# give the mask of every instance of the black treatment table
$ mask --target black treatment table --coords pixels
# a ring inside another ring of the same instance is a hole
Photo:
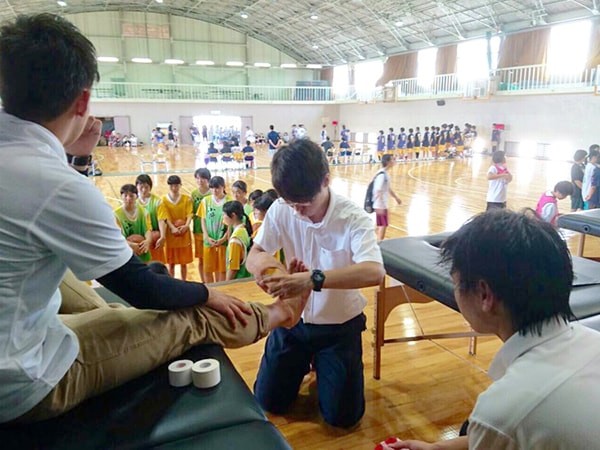
[[[581,233],[577,254],[577,256],[583,256],[583,252],[584,248],[586,235],[600,236],[600,209],[594,209],[592,210],[584,211],[566,214],[559,216],[557,220],[557,225],[561,228],[572,230]]]
[[[444,239],[448,237],[450,232],[433,235],[385,240],[380,243],[386,274],[402,284],[387,287],[385,279],[377,293],[375,301],[374,354],[373,378],[380,379],[381,347],[386,343],[464,337],[471,337],[470,353],[475,354],[476,341],[475,337],[479,334],[471,330],[457,333],[425,334],[409,337],[385,339],[384,332],[385,323],[391,311],[400,304],[409,303],[427,303],[435,300],[456,311],[458,307],[454,298],[454,288],[448,268],[439,264],[439,248]],[[574,279],[570,300],[571,307],[576,318],[585,325],[600,331],[600,263],[573,255]]]

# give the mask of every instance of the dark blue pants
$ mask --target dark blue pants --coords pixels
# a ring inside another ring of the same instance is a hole
[[[272,331],[265,344],[265,350],[254,387],[255,395],[264,410],[277,414],[282,414],[288,409],[296,398],[303,378],[309,371],[311,361],[314,356],[320,410],[326,422],[334,426],[347,428],[357,423],[363,415],[365,408],[361,334],[365,330],[366,318],[363,313],[342,324],[334,325],[325,325],[305,324],[302,320],[292,329],[278,328]]]

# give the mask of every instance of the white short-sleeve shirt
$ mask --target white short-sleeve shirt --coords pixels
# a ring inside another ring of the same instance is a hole
[[[390,185],[389,176],[384,169],[380,169],[377,173],[374,179],[373,188],[373,208],[378,209],[388,209],[389,200],[390,194]]]
[[[310,270],[319,269],[324,271],[342,268],[362,262],[376,262],[382,264],[382,258],[376,239],[371,219],[355,203],[330,191],[330,202],[325,216],[321,222],[315,224],[307,218],[299,215],[280,198],[270,207],[254,242],[270,254],[282,248],[288,260],[295,257],[303,261]],[[363,311],[367,301],[358,289],[324,289],[320,292],[313,292],[303,314],[303,318],[306,323],[323,324],[341,324],[355,317]]]
[[[580,450],[598,448],[600,440],[600,431],[597,420],[600,401],[600,333],[576,323],[567,324],[552,322],[543,326],[542,336],[528,334],[524,336],[516,334],[509,338],[494,358],[488,373],[495,382],[480,395],[469,420],[469,449],[492,450],[533,449]]]
[[[496,203],[502,203],[506,202],[507,198],[507,181],[502,178],[492,180],[488,180],[488,190],[486,200],[487,202]],[[486,174],[498,174],[498,171],[495,165],[491,165]]]
[[[3,137],[0,143],[0,289],[0,413],[0,422],[8,421],[25,413],[42,400],[66,373],[78,354],[78,339],[58,318],[57,313],[61,304],[61,297],[58,287],[68,266],[79,279],[86,280],[98,278],[122,266],[130,259],[132,252],[116,226],[112,209],[106,202],[100,191],[87,179],[68,166],[63,146],[51,132],[37,124],[21,120],[0,110],[0,129]]]

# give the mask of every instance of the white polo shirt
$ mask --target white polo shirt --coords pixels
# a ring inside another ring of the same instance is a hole
[[[489,370],[489,376],[496,381],[480,395],[469,420],[469,449],[491,450],[530,449],[583,450],[598,448],[600,441],[600,428],[598,424],[598,406],[600,402],[600,333],[575,323],[569,324],[552,322],[543,327],[542,336],[534,335],[523,336],[516,334],[509,338],[494,358]]]
[[[60,380],[75,360],[79,350],[77,338],[56,316],[62,301],[58,286],[68,266],[82,280],[98,278],[122,266],[130,259],[132,252],[115,224],[113,212],[101,193],[91,182],[68,166],[63,147],[56,136],[42,126],[21,120],[0,110],[0,128],[2,135],[0,142],[0,399],[0,422],[9,421],[25,413],[42,400]]]
[[[376,239],[371,220],[362,209],[349,200],[330,191],[330,200],[326,214],[321,222],[315,223],[297,213],[281,199],[275,201],[269,209],[254,242],[270,254],[283,247],[286,259],[296,257],[301,260],[311,269],[329,270],[342,268],[363,262],[376,262],[382,264],[382,257]],[[367,301],[358,289],[324,289],[320,292],[313,292],[303,313],[304,322],[318,324],[341,324],[355,317],[363,311]]]

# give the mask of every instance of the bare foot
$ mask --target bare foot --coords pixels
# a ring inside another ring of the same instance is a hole
[[[282,300],[278,299],[273,303],[267,306],[269,310],[269,329],[271,330],[278,327],[290,328],[296,325],[300,319],[305,306],[312,291],[308,290],[304,295]]]

